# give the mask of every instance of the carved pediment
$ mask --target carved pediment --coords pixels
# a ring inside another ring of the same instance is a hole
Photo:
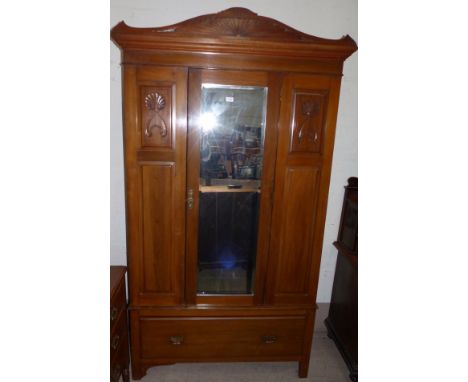
[[[311,36],[296,30],[276,20],[266,17],[261,16],[245,8],[231,8],[215,14],[209,14],[190,19],[174,25],[158,28],[154,28],[155,32],[163,33],[184,34],[194,34],[199,36],[216,37],[222,36],[237,37],[258,38],[278,41],[283,40],[310,41],[324,40],[317,37]]]
[[[169,26],[150,28],[137,28],[131,27],[122,22],[115,26],[112,31],[112,37],[119,46],[126,48],[160,49],[161,47],[168,48],[171,44],[171,50],[184,50],[220,52],[224,52],[228,49],[234,53],[252,50],[246,45],[255,42],[255,51],[259,54],[270,54],[281,51],[298,54],[298,49],[303,50],[303,55],[310,56],[312,48],[316,53],[321,51],[326,52],[326,56],[333,57],[345,58],[355,51],[357,47],[353,39],[347,35],[339,39],[325,39],[303,33],[276,20],[259,15],[245,8],[231,8],[218,13],[204,15],[183,21]]]

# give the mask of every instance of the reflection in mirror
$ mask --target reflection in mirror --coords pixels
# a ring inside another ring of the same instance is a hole
[[[267,92],[267,88],[208,84],[202,84],[202,108],[200,116],[200,161],[198,267],[198,294],[252,294],[255,275],[255,265],[258,217],[261,185]]]

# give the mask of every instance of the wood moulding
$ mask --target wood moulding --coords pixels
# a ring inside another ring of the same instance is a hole
[[[184,52],[223,53],[245,53],[259,55],[282,55],[294,57],[321,58],[335,59],[340,61],[344,60],[357,50],[357,46],[354,40],[348,35],[336,40],[320,38],[300,32],[276,20],[259,15],[245,8],[231,8],[221,12],[200,16],[169,26],[150,28],[137,28],[129,26],[122,21],[112,29],[111,36],[114,42],[124,50],[139,50],[146,49]]]

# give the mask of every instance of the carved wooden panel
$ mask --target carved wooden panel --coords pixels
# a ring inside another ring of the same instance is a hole
[[[291,131],[290,152],[320,152],[321,146],[321,138],[323,133],[324,119],[324,109],[326,109],[326,102],[327,92],[313,92],[309,91],[295,90],[293,98],[293,114],[291,126]]]
[[[141,166],[142,200],[142,275],[140,291],[145,293],[164,294],[173,294],[173,278],[177,273],[173,259],[173,210],[172,206],[173,184],[175,165],[171,163],[161,163]]]
[[[173,91],[172,86],[141,86],[141,126],[142,146],[159,147],[172,147],[173,126],[172,109],[172,93]]]
[[[286,172],[282,206],[283,211],[279,245],[277,274],[276,294],[307,294],[311,255],[310,253],[313,237],[315,217],[316,213],[315,208],[319,183],[319,168],[303,167],[288,167]]]
[[[323,39],[298,31],[276,20],[266,17],[261,16],[245,8],[236,7],[217,13],[204,15],[176,24],[159,28],[152,28],[154,32],[163,33],[169,35],[182,35],[187,34],[201,36],[220,36],[243,37],[259,38],[269,40],[305,41],[322,42]]]

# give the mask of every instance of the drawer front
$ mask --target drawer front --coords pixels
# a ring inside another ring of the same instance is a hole
[[[114,330],[111,331],[110,342],[110,359],[112,360],[115,355],[119,350],[120,347],[125,346],[129,346],[123,344],[128,341],[127,330],[127,326],[126,313],[124,310],[120,315],[115,325]]]
[[[264,357],[273,356],[300,356],[302,352],[305,326],[305,317],[289,317],[209,318],[151,318],[145,317],[140,319],[140,342],[142,358],[176,358],[180,359],[203,358],[217,359],[226,358],[240,358],[250,356]]]
[[[119,286],[116,292],[111,300],[110,307],[110,318],[111,332],[118,319],[121,312],[125,310],[126,304],[125,284],[122,282]]]
[[[125,331],[117,349],[116,353],[113,358],[111,356],[110,373],[110,382],[118,382],[122,373],[124,369],[128,369],[129,363],[128,337]]]

